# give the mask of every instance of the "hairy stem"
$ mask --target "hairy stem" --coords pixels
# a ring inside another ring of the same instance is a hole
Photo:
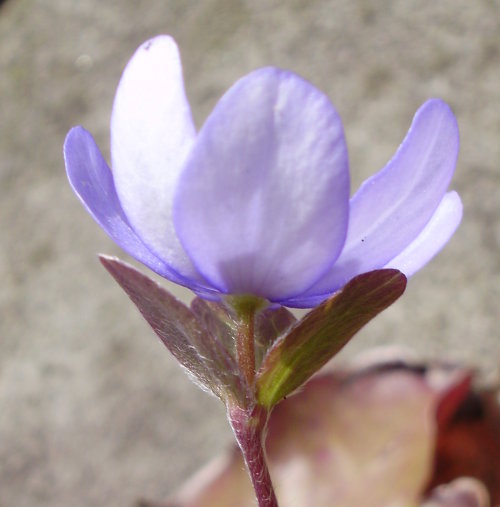
[[[236,344],[237,358],[240,369],[248,385],[252,386],[255,379],[255,354],[254,331],[254,313],[249,313],[242,318],[238,326]]]
[[[255,379],[255,372],[256,368],[255,361],[255,317],[258,312],[268,304],[265,300],[252,296],[240,295],[242,296],[230,296],[226,298],[226,301],[236,314],[237,318],[237,327],[235,339],[237,361],[242,375],[248,386],[252,389]]]
[[[249,409],[245,409],[238,407],[228,406],[228,417],[237,441],[242,452],[255,492],[258,502],[259,507],[278,507],[278,504],[267,465],[265,454],[265,435],[267,420],[269,413],[263,406],[256,406]]]

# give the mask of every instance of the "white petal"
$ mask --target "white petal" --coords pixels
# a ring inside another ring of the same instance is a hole
[[[188,102],[185,95],[179,52],[173,39],[167,36],[159,36],[143,44],[136,52],[125,69],[116,94],[111,123],[111,144],[112,166],[117,193],[124,211],[130,223],[150,249],[181,274],[193,278],[199,277],[177,238],[172,221],[172,204],[173,194],[182,166],[195,138],[195,131]]]

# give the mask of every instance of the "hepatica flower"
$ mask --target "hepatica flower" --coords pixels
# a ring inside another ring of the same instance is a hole
[[[462,206],[458,194],[447,191],[455,167],[459,145],[457,123],[449,107],[439,99],[428,100],[417,112],[403,143],[385,167],[363,183],[353,197],[349,198],[349,174],[347,150],[340,118],[327,96],[293,72],[268,67],[257,70],[240,79],[223,95],[199,132],[195,129],[184,89],[180,59],[176,44],[169,36],[159,36],[142,45],[126,67],[116,94],[111,121],[111,171],[90,134],[80,126],[72,129],[65,140],[64,153],[68,176],[73,189],[91,215],[120,247],[157,273],[209,299],[218,299],[221,294],[252,294],[289,307],[313,307],[360,273],[382,268],[397,268],[409,277],[430,260],[450,238],[461,220]]]

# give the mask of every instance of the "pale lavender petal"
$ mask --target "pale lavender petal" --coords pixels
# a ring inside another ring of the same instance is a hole
[[[428,262],[443,248],[453,235],[461,221],[463,208],[459,195],[454,191],[446,193],[432,218],[412,243],[397,256],[385,265],[383,269],[398,269],[408,277],[414,274]],[[284,306],[299,308],[313,308],[329,297],[331,293],[316,295],[306,295],[284,301]]]
[[[68,179],[74,191],[89,213],[113,240],[126,252],[158,273],[174,282],[184,284],[185,280],[152,253],[142,242],[130,225],[123,212],[115,190],[112,174],[90,133],[81,127],[74,127],[67,135],[64,146],[64,155]]]
[[[301,295],[280,301],[280,304],[286,307],[291,308],[297,308],[302,309],[313,308],[317,306],[330,297],[333,293],[313,294],[303,293],[305,294]]]
[[[185,95],[179,52],[173,39],[167,36],[159,36],[144,43],[136,52],[125,69],[116,94],[111,123],[111,144],[112,166],[117,193],[123,208],[131,224],[151,250],[182,274],[194,279],[199,276],[179,242],[172,221],[172,196],[184,161],[195,139],[195,131],[188,102]]]
[[[461,221],[463,208],[459,195],[455,192],[449,192],[444,197],[434,215],[425,227],[413,242],[397,256],[388,263],[384,268],[394,268],[400,270],[407,276],[411,276],[428,262],[444,247],[456,230]]]
[[[330,293],[341,287],[355,275],[383,267],[409,245],[419,234],[434,214],[446,191],[454,171],[459,147],[458,129],[455,118],[449,106],[437,98],[426,102],[417,112],[407,136],[390,162],[378,173],[366,180],[351,200],[348,232],[344,249],[331,271],[303,295],[308,296]]]
[[[203,297],[209,299],[217,299],[217,294],[212,288],[180,275],[147,248],[131,226],[122,209],[116,193],[112,174],[91,134],[82,127],[74,127],[67,135],[64,146],[64,155],[67,173],[70,184],[77,196],[89,213],[118,246],[133,257],[144,264],[157,273],[173,282],[189,287]]]
[[[252,293],[276,301],[304,291],[330,268],[343,246],[347,223],[349,183],[347,154],[341,121],[328,98],[310,84],[294,74],[272,68],[265,68],[254,72],[237,82],[222,98],[202,129],[184,170],[174,202],[174,219],[179,238],[199,271],[221,291],[235,293]]]
[[[453,235],[461,221],[463,208],[459,195],[453,191],[446,194],[432,218],[413,242],[397,256],[383,267],[401,270],[408,278],[414,274],[427,263],[443,248]],[[295,308],[313,308],[329,297],[331,293],[301,296],[281,302],[285,306]]]

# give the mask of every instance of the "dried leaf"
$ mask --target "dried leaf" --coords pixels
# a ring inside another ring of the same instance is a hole
[[[429,497],[422,505],[422,507],[490,507],[490,502],[488,492],[486,488],[482,483],[475,479],[469,478],[459,478],[450,483],[436,487],[431,493]]]
[[[401,362],[379,364],[363,370],[352,370],[319,376],[310,381],[302,391],[275,407],[270,419],[267,446],[270,468],[280,507],[332,507],[416,507],[421,505],[423,493],[432,469],[437,422],[436,413],[439,404],[448,394],[457,392],[457,385],[464,385],[468,377],[468,371],[407,365]],[[211,464],[184,486],[175,498],[161,505],[167,507],[255,507],[254,494],[237,448],[229,454]],[[470,498],[470,490],[453,487],[455,499]],[[487,507],[482,503],[472,503],[471,507]],[[457,503],[457,507],[469,507],[466,503]],[[437,493],[427,500],[437,501]]]
[[[430,484],[431,488],[464,476],[474,477],[483,483],[487,487],[493,505],[500,505],[500,408],[498,400],[498,390],[486,390],[478,391],[468,390],[465,395],[448,418],[441,420],[438,429],[434,472]]]

